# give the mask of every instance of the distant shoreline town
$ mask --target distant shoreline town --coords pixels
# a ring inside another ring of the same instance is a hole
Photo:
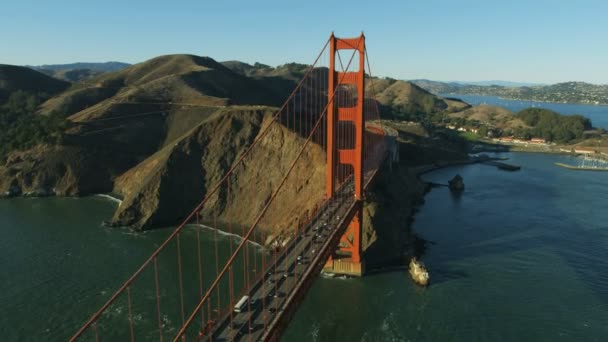
[[[541,102],[552,103],[577,104],[596,105],[608,105],[608,85],[598,85],[582,82],[568,82],[549,85],[521,86],[486,85],[464,84],[454,82],[450,83],[425,80],[413,80],[412,82],[425,89],[435,94],[449,95],[466,95],[489,96],[496,96],[503,99]]]

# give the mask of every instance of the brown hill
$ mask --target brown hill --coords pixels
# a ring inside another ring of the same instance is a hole
[[[98,151],[113,151],[120,156],[120,165],[114,165],[118,169],[122,169],[124,160],[129,168],[134,166],[191,129],[212,113],[226,106],[246,104],[279,105],[285,98],[263,82],[238,74],[209,58],[186,55],[170,55],[155,58],[143,63],[137,64],[116,72],[104,74],[88,81],[74,85],[67,91],[46,101],[40,108],[41,113],[46,114],[56,111],[66,116],[73,124],[66,139],[68,143]]]
[[[205,105],[220,106],[236,104],[243,105],[248,104],[279,105],[282,98],[262,83],[235,72],[209,58],[189,55],[167,55],[134,65],[119,71],[105,74],[75,85],[67,92],[46,102],[41,108],[42,114],[57,111],[71,117],[72,120],[80,122],[117,115],[117,107],[123,104],[140,104],[144,105],[181,103],[191,105]],[[132,114],[134,109],[132,105],[129,110]]]
[[[463,102],[450,99],[444,99],[434,95],[414,84],[409,82],[385,78],[375,78],[366,82],[366,92],[369,94],[375,93],[378,101],[381,105],[384,116],[393,116],[400,117],[412,114],[427,114],[447,112],[456,112],[470,107],[471,106]]]
[[[209,58],[183,55],[161,57],[72,86],[69,90],[49,100],[41,106],[40,112],[45,114],[55,111],[63,113],[73,123],[66,133],[65,146],[40,146],[34,149],[9,155],[9,162],[0,169],[0,191],[4,193],[28,193],[36,195],[84,195],[89,193],[113,191],[125,199],[113,220],[113,224],[141,229],[175,222],[194,206],[205,193],[205,189],[219,179],[233,163],[235,158],[253,141],[262,124],[277,109],[270,107],[244,107],[237,104],[278,104],[285,99],[276,93],[285,93],[296,85],[293,81],[285,81],[283,89],[274,90],[276,76],[252,78],[234,72]],[[277,170],[282,170],[281,162],[296,149],[285,148],[301,139],[292,133],[276,131],[267,136],[283,142],[284,149],[268,145],[254,161],[261,160],[257,173],[242,176],[247,180],[241,187],[249,190],[241,195],[267,196],[272,189],[264,189],[260,181],[260,170],[267,170],[266,165],[277,165]],[[305,158],[316,158],[307,165],[306,170],[311,171],[321,164],[322,152],[319,150]],[[248,224],[247,210],[225,207],[239,213],[236,223]],[[263,203],[263,198],[249,198],[253,203]],[[311,177],[317,177],[319,172],[308,172]],[[198,187],[200,191],[191,191]]]
[[[273,109],[265,107],[248,107],[234,106],[214,113],[172,144],[165,147],[116,179],[114,192],[122,195],[124,199],[113,218],[112,225],[134,227],[155,226],[175,222],[176,217],[183,217],[201,200],[207,190],[211,189],[259,135],[261,130],[272,122]],[[247,167],[236,173],[230,192],[232,200],[228,202],[225,197],[218,197],[204,210],[217,210],[220,220],[230,217],[231,223],[242,225],[251,224],[260,208],[275,189],[265,178],[280,180],[288,163],[293,160],[302,145],[303,139],[282,126],[275,123],[247,163]],[[324,174],[324,154],[319,145],[311,145],[310,150],[297,165],[294,174],[306,175],[309,184],[316,189],[285,189],[277,200],[287,212],[301,212],[312,209],[312,205],[319,202],[320,198],[310,198],[306,201],[294,201],[297,192],[308,190],[310,194],[322,194]],[[264,222],[265,229],[273,230],[279,227],[293,226],[292,218],[297,215],[283,215]],[[242,203],[250,203],[245,207]]]
[[[499,128],[503,130],[512,130],[518,128],[523,128],[528,127],[522,120],[516,117],[514,113],[502,107],[487,105],[479,105],[460,112],[450,114],[449,116],[455,118],[463,118],[469,120],[476,120],[490,127]]]
[[[20,90],[30,93],[44,93],[48,95],[53,95],[61,92],[68,88],[69,84],[68,82],[62,81],[26,67],[10,65],[0,64],[0,104],[11,94],[9,93]]]
[[[249,76],[253,76],[258,73],[262,74],[266,72],[272,71],[274,68],[265,64],[257,63],[253,65],[243,62],[234,60],[232,61],[227,61],[221,62],[221,64],[233,71],[242,75]]]

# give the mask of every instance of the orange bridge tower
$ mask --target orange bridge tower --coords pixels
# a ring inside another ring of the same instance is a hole
[[[326,270],[336,273],[360,276],[365,272],[361,254],[363,187],[363,168],[364,134],[365,124],[364,120],[365,78],[365,38],[363,34],[355,38],[337,38],[332,34],[330,38],[329,74],[328,85],[327,140],[327,165],[326,194],[329,199],[335,196],[337,186],[351,176],[354,183],[354,198],[356,208],[352,217],[346,217],[351,220],[340,240],[339,247],[335,254],[329,258],[326,264]],[[336,71],[336,53],[340,50],[355,50],[358,62],[358,70],[351,72],[342,72]],[[354,96],[352,101],[340,101],[340,89],[350,89]],[[337,134],[339,125],[341,134]]]

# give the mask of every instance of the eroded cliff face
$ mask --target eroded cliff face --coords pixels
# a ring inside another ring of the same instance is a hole
[[[240,156],[250,147],[254,140],[261,139],[259,144],[243,162],[221,190],[212,194],[206,204],[201,209],[201,220],[208,221],[217,214],[218,219],[222,222],[243,226],[250,226],[274,192],[303,145],[304,139],[275,122],[262,138],[260,134],[272,121],[274,110],[263,107],[229,107],[215,113],[171,144],[166,146],[118,178],[115,183],[114,192],[125,198],[111,221],[112,225],[142,229],[171,224],[187,216],[237,162]],[[296,213],[312,211],[314,205],[320,202],[325,178],[324,153],[319,145],[309,144],[289,177],[297,177],[297,187],[284,187],[278,194],[268,214],[263,217],[259,226],[268,232],[296,228]]]

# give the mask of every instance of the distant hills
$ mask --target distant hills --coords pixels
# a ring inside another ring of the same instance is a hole
[[[569,103],[592,104],[608,104],[608,85],[598,85],[581,82],[567,82],[550,85],[522,86],[484,85],[463,84],[455,82],[442,82],[427,80],[413,80],[412,82],[434,94],[449,95],[472,95],[495,96],[511,99],[548,102]]]
[[[27,66],[29,67],[53,77],[70,82],[78,82],[87,79],[89,79],[104,73],[118,71],[130,66],[128,63],[116,62],[88,63],[84,62],[80,62],[78,63],[45,65],[33,66]]]
[[[455,83],[465,85],[489,86],[494,85],[506,87],[512,87],[535,86],[541,86],[546,84],[526,82],[517,82],[497,80],[489,80],[487,81],[453,81],[450,83]]]
[[[381,113],[385,117],[391,117],[406,120],[424,121],[425,117],[434,114],[439,114],[456,112],[470,107],[471,106],[459,100],[442,98],[432,94],[415,84],[406,81],[396,80],[388,78],[375,78],[372,83],[367,81],[366,92],[369,93],[375,92],[380,106]]]
[[[476,86],[491,86],[514,87],[518,87],[541,86],[546,84],[526,82],[516,82],[499,80],[477,81],[435,81],[427,79],[414,79],[408,81],[417,84],[426,84],[440,86],[444,85],[461,86],[465,86],[469,85]]]
[[[109,72],[118,71],[130,66],[131,64],[121,62],[109,61],[111,62],[92,63],[86,62],[82,62],[66,64],[56,64],[33,66],[29,67],[40,70],[49,70],[56,71],[60,70],[87,69],[95,71],[105,72]]]

